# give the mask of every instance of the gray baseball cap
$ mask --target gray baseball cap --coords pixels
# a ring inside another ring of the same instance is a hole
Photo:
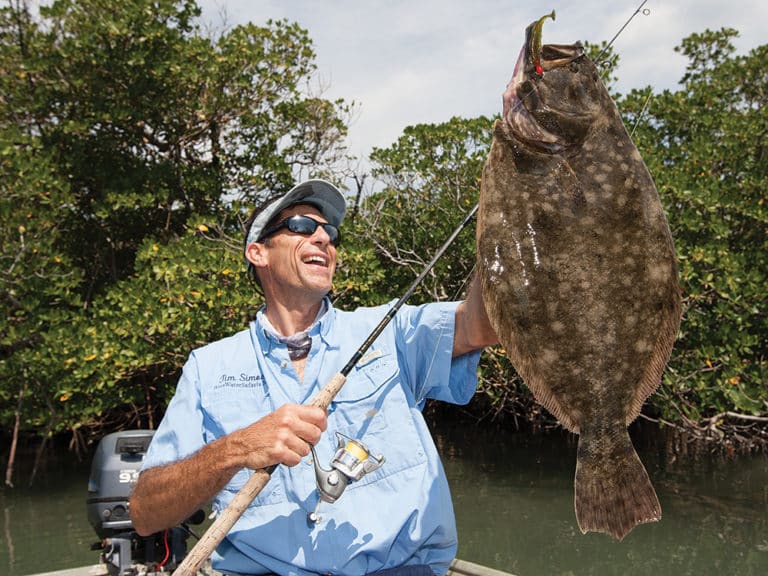
[[[245,245],[245,249],[252,243],[258,241],[265,228],[276,215],[286,208],[299,204],[307,204],[315,206],[329,223],[337,227],[342,223],[346,209],[346,202],[342,194],[333,184],[321,179],[310,179],[295,186],[287,193],[274,201],[259,213],[253,221],[247,234]]]

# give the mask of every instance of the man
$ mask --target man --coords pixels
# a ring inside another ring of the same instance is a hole
[[[347,312],[335,309],[329,299],[346,201],[333,184],[310,179],[253,215],[246,232],[245,255],[250,271],[263,289],[265,304],[247,330],[192,352],[185,366],[177,390],[154,437],[130,502],[133,526],[143,536],[173,526],[213,499],[214,511],[223,511],[254,470],[279,464],[266,485],[214,553],[213,566],[226,574],[368,574],[389,570],[388,574],[444,574],[457,550],[457,538],[450,495],[442,464],[420,411],[427,398],[466,404],[477,386],[476,369],[481,349],[498,341],[488,322],[476,283],[472,283],[466,302],[403,306],[352,371],[327,411],[306,404],[348,361],[393,304]],[[314,446],[319,463],[327,470],[340,438],[356,440],[384,459],[383,465],[350,484],[336,502],[320,504],[309,446]]]

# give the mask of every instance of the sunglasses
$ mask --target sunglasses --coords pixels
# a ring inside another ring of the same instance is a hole
[[[320,222],[307,216],[299,215],[294,215],[265,230],[260,236],[258,241],[260,242],[279,231],[286,228],[291,232],[307,236],[314,234],[318,226],[321,226],[328,236],[333,246],[338,246],[341,240],[340,230],[337,227],[329,223]]]

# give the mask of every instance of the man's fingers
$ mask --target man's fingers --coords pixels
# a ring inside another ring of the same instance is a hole
[[[304,405],[288,404],[280,407],[276,411],[250,426],[247,434],[250,439],[247,443],[249,454],[247,458],[252,466],[255,462],[280,463],[290,466],[294,466],[310,453],[310,446],[318,443],[327,424],[327,414],[322,408]]]
[[[325,411],[316,407],[294,405],[287,409],[280,419],[276,449],[281,453],[277,456],[281,462],[290,466],[298,464],[302,458],[310,454],[310,446],[318,442],[326,425],[326,416]]]

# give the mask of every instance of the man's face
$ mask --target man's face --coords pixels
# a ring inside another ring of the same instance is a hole
[[[274,233],[261,246],[262,261],[259,267],[259,275],[266,294],[268,290],[278,297],[306,297],[310,295],[320,299],[330,291],[336,263],[336,247],[331,244],[329,236],[322,227],[318,226],[310,236],[291,232],[286,227]],[[275,220],[275,224],[295,215],[307,216],[319,222],[327,222],[318,209],[310,205],[296,205],[283,210]]]

